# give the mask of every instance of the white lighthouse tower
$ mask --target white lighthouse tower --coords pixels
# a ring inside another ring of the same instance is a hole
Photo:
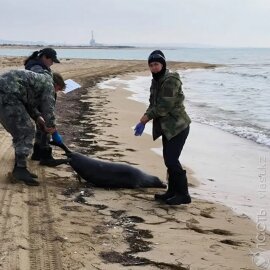
[[[94,37],[94,33],[95,32],[91,31],[91,36],[90,45],[91,47],[95,47],[96,45],[96,43]]]

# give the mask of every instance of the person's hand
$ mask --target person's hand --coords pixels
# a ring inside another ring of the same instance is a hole
[[[39,116],[36,121],[37,124],[41,130],[47,133],[52,134],[56,131],[56,128],[54,127],[47,127],[44,119],[42,116]]]
[[[135,133],[133,134],[136,136],[141,136],[144,130],[145,126],[145,123],[144,125],[141,121],[140,123],[138,123],[134,129]]]
[[[46,127],[44,118],[41,116],[39,116],[36,121],[37,124],[41,130],[45,130]]]
[[[49,128],[45,126],[45,130],[44,128],[45,132],[46,132],[50,134],[54,134],[52,133],[56,132],[56,128],[54,127]]]
[[[53,143],[54,142],[58,144],[62,144],[63,142],[61,135],[56,131],[52,134]]]
[[[148,116],[145,114],[145,116],[144,114],[140,120],[140,122],[141,122],[145,125],[149,120]]]

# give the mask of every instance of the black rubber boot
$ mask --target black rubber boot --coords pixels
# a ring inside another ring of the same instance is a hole
[[[187,182],[186,171],[184,170],[180,173],[177,172],[171,173],[171,181],[173,181],[175,186],[175,192],[174,196],[166,200],[166,203],[170,205],[176,205],[187,204],[191,203],[191,198],[188,191],[188,184]]]
[[[34,178],[38,178],[38,176],[36,174],[29,172],[31,177]]]
[[[17,181],[23,181],[26,185],[33,186],[38,186],[39,184],[39,182],[38,182],[31,177],[31,173],[28,171],[26,167],[21,167],[15,166],[13,170],[12,175]]]
[[[27,170],[32,178],[38,178],[38,176],[36,174],[32,173],[31,172]],[[14,168],[17,166],[16,163]]]
[[[162,201],[164,202],[168,199],[174,196],[174,184],[172,180],[170,179],[169,172],[167,173],[168,177],[168,188],[166,192],[161,194],[156,194],[154,195],[154,199],[158,201]]]
[[[40,161],[41,157],[41,155],[40,144],[36,143],[35,143],[33,147],[33,154],[32,152],[31,160]]]
[[[28,171],[31,177],[33,178],[37,178],[39,177],[35,174]],[[15,163],[14,170],[16,166],[17,168],[17,162],[15,162]]]
[[[69,159],[54,159],[52,155],[52,148],[48,147],[50,148],[41,148],[41,154],[40,165],[51,167],[55,167],[62,164],[67,164],[68,160]]]
[[[15,163],[14,168],[18,166],[17,165],[18,163],[22,165],[19,167],[25,167],[26,165],[26,156],[22,155],[19,155],[15,154]],[[28,171],[31,177],[33,178],[37,178],[39,177],[35,174]],[[22,161],[23,159],[23,163]]]

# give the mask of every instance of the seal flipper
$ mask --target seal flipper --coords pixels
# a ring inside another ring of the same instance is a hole
[[[60,144],[53,141],[50,141],[51,146],[52,145],[57,146],[64,150],[66,155],[69,156],[69,154],[73,153],[72,152],[64,143],[60,143]]]

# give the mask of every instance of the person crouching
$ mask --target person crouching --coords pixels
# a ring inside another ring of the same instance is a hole
[[[32,143],[35,132],[35,127],[31,120],[31,117],[46,133],[53,134],[53,138],[61,142],[61,137],[56,129],[55,122],[55,116],[54,112],[55,104],[55,92],[62,91],[65,87],[65,83],[61,75],[57,73],[53,73],[53,77],[47,74],[40,74],[29,71],[21,70],[13,70],[0,75],[0,122],[3,126],[11,135],[13,139],[13,145],[15,149],[15,164],[11,175],[17,180],[22,181],[28,185],[39,185],[39,182],[35,180],[37,176],[27,170],[27,158],[32,149]]]

